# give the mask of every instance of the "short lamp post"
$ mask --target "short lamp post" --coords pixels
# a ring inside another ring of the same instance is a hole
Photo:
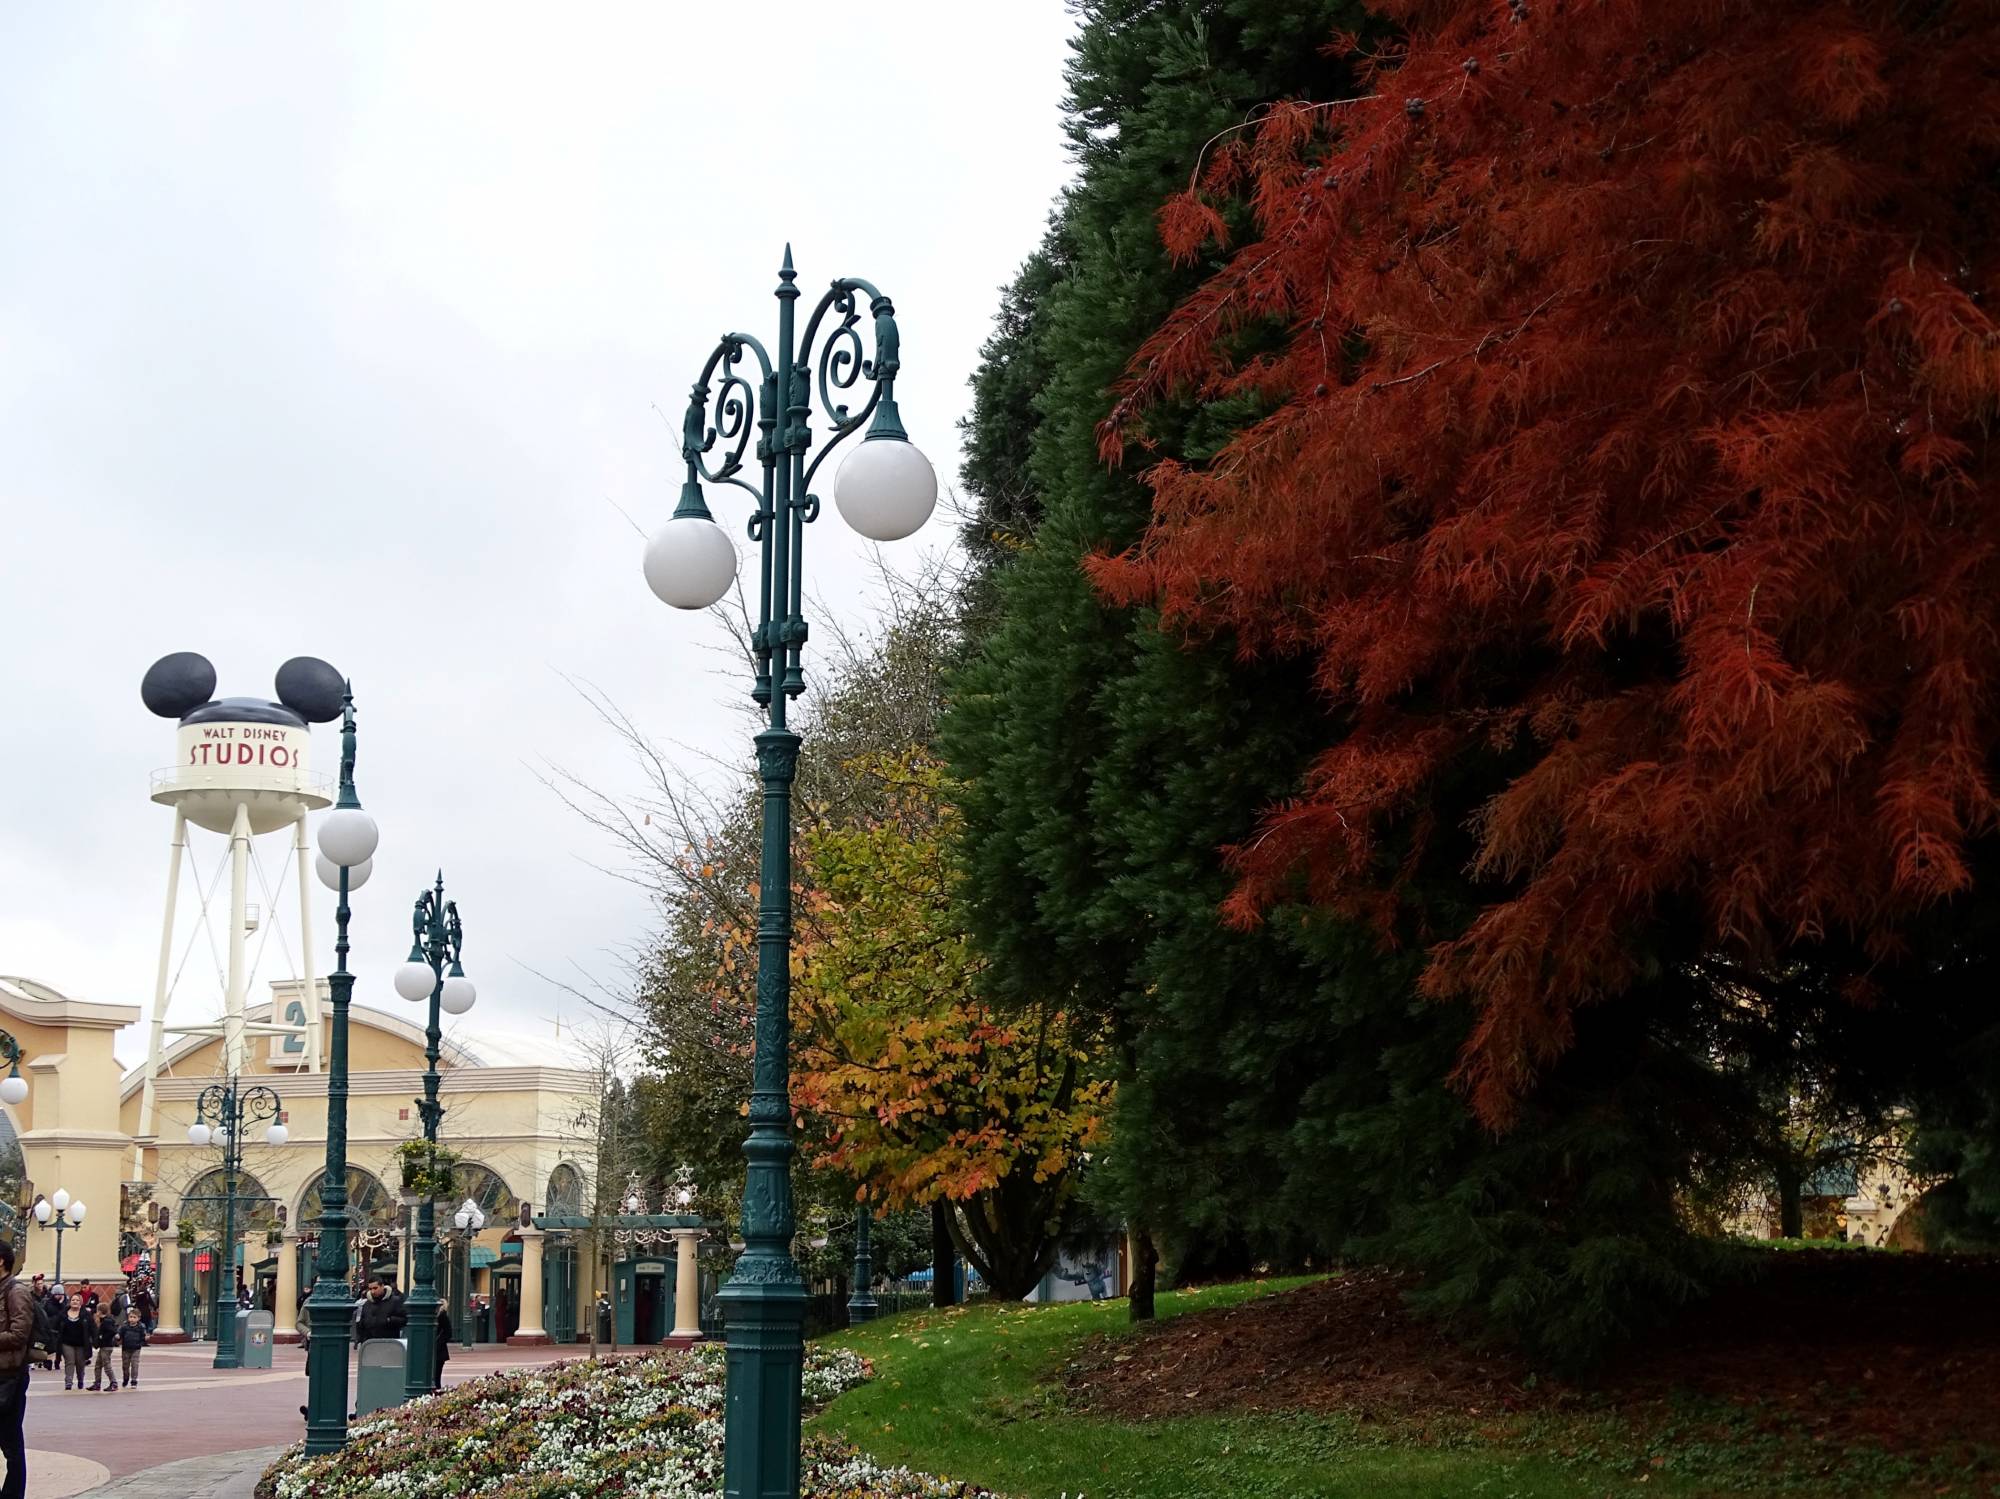
[[[754,501],[748,533],[759,549],[753,695],[768,717],[755,742],[763,792],[757,1008],[742,1228],[745,1248],[720,1296],[726,1323],[725,1493],[728,1499],[794,1499],[798,1492],[805,1289],[791,1249],[795,1225],[790,1179],[792,1145],[788,1047],[791,922],[791,794],[801,740],[787,725],[787,702],[803,692],[802,652],[808,633],[802,605],[803,529],[821,513],[812,479],[833,448],[866,427],[866,437],[846,456],[833,481],[833,501],[852,529],[877,542],[914,535],[936,506],[936,473],[903,429],[893,387],[900,367],[899,334],[891,301],[866,280],[835,279],[797,334],[794,305],[800,296],[788,246],[779,276],[776,356],[751,334],[726,333],[709,355],[692,389],[680,441],[686,476],[672,518],[650,539],[643,558],[646,581],[663,603],[700,610],[720,602],[736,578],[736,546],[708,512],[700,481],[737,486]],[[816,455],[810,426],[815,396],[830,432]],[[857,412],[841,397],[865,377],[872,388]],[[759,481],[744,478],[754,419]],[[872,358],[856,330],[865,304],[872,333]]]
[[[37,1197],[32,1209],[32,1214],[39,1227],[55,1231],[56,1241],[53,1284],[63,1284],[62,1267],[63,1234],[80,1227],[86,1215],[86,1205],[80,1201],[74,1201],[66,1190],[59,1188],[50,1198]]]
[[[440,1013],[461,1015],[472,1009],[477,991],[462,968],[462,926],[455,902],[446,900],[441,870],[433,887],[419,894],[413,914],[413,945],[408,960],[395,971],[394,988],[406,1001],[428,1003],[425,1092],[418,1102],[427,1146],[436,1147],[443,1109],[439,1101],[441,1032]],[[435,1203],[432,1191],[423,1192],[417,1209],[412,1260],[412,1285],[407,1298],[405,1398],[417,1399],[432,1392],[436,1369],[437,1312]]]
[[[340,784],[336,805],[319,824],[318,878],[337,894],[335,968],[330,978],[331,1019],[327,1092],[327,1129],[314,1283],[306,1305],[310,1331],[305,1450],[309,1455],[337,1451],[346,1444],[348,1429],[348,1377],[353,1308],[349,1295],[349,1220],[347,1194],[347,1117],[349,1086],[349,1015],[354,979],[347,967],[351,893],[366,883],[379,840],[378,828],[360,804],[353,781],[358,739],[351,687],[343,698]]]
[[[240,1368],[240,1354],[234,1335],[233,1320],[225,1321],[222,1311],[225,1297],[234,1306],[236,1216],[239,1178],[243,1168],[243,1133],[246,1125],[269,1119],[264,1141],[271,1146],[285,1145],[289,1131],[280,1120],[281,1102],[276,1092],[263,1085],[242,1086],[234,1075],[203,1090],[196,1100],[195,1121],[188,1130],[189,1143],[199,1148],[219,1143],[223,1151],[223,1227],[218,1288],[213,1300],[216,1346],[212,1367],[219,1369]]]
[[[471,1198],[467,1198],[452,1217],[465,1251],[465,1270],[459,1281],[458,1305],[455,1312],[460,1332],[461,1347],[469,1351],[474,1344],[470,1300],[471,1254],[474,1239],[487,1225],[486,1213]]]
[[[872,1292],[873,1275],[870,1236],[873,1212],[871,1204],[864,1199],[857,1208],[853,1285],[847,1307],[850,1326],[874,1320],[878,1313],[878,1303]]]

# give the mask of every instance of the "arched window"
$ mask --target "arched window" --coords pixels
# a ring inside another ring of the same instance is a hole
[[[224,1201],[226,1178],[221,1168],[214,1168],[202,1174],[182,1192],[181,1223],[192,1226],[197,1237],[217,1236],[222,1232],[226,1208]],[[267,1233],[277,1228],[276,1202],[270,1198],[261,1181],[251,1173],[242,1170],[236,1177],[235,1233],[240,1237],[255,1233]]]
[[[558,1216],[580,1216],[584,1211],[584,1180],[578,1169],[567,1163],[558,1165],[550,1174],[547,1187],[546,1213]]]
[[[348,1203],[347,1208],[350,1229],[394,1228],[397,1218],[397,1205],[377,1176],[360,1167],[349,1166],[346,1175]],[[315,1176],[301,1197],[294,1225],[301,1232],[316,1232],[323,1207],[323,1174]]]
[[[499,1176],[488,1168],[477,1163],[462,1163],[454,1168],[453,1177],[454,1185],[449,1205],[440,1208],[446,1218],[460,1203],[469,1198],[478,1205],[490,1224],[512,1215],[517,1198]]]

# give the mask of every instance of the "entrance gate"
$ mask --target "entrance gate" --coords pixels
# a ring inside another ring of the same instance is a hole
[[[553,1343],[564,1344],[575,1342],[576,1328],[577,1255],[573,1243],[547,1246],[544,1256],[544,1291],[543,1326]]]

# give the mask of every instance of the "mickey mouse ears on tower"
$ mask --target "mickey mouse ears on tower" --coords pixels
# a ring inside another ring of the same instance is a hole
[[[328,663],[317,658],[302,656],[287,660],[277,671],[275,682],[278,701],[296,712],[309,723],[329,722],[340,717],[346,684],[340,673]]]
[[[236,714],[209,713],[203,717],[246,716],[280,722],[293,717],[302,724],[328,722],[340,717],[345,686],[341,673],[321,659],[301,656],[286,661],[275,674],[276,703],[260,704],[254,699],[226,699]],[[217,679],[213,664],[196,652],[177,652],[161,658],[150,667],[141,682],[141,697],[147,709],[156,715],[186,722],[206,708],[221,708],[212,701]],[[266,712],[245,715],[241,710],[260,705]]]
[[[146,708],[156,716],[179,719],[211,700],[217,681],[215,669],[205,657],[193,652],[178,652],[163,657],[149,668],[141,682],[141,696]]]

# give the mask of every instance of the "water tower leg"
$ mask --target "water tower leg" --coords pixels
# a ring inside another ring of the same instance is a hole
[[[186,843],[186,814],[177,808],[175,812],[166,896],[138,1124],[131,1179],[136,1183],[144,1179],[145,1140],[151,1136],[154,1128],[155,1085],[163,1050],[165,1012],[169,994],[176,907],[182,858]]]
[[[237,803],[231,835],[231,896],[225,1024],[225,1066],[230,1075],[241,1074],[246,1061],[244,1023],[245,1018],[247,881],[251,834],[247,804]]]
[[[297,874],[300,902],[301,972],[305,979],[304,1009],[306,1025],[306,1066],[309,1073],[318,1074],[321,1070],[321,1012],[312,923],[312,904],[316,882],[305,819],[302,815],[296,823]]]

